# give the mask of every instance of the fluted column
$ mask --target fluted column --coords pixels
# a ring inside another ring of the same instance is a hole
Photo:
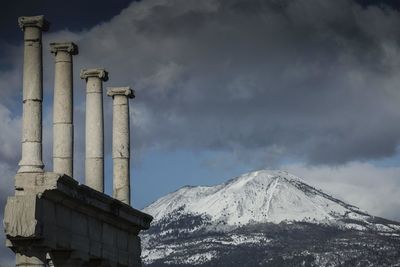
[[[55,56],[55,73],[53,113],[53,172],[66,174],[72,177],[73,175],[73,113],[73,69],[72,56],[78,54],[78,47],[73,43],[70,42],[66,43],[50,43],[51,51]]]
[[[101,192],[104,192],[104,149],[103,104],[103,93],[102,82],[108,80],[108,73],[103,69],[83,69],[81,72],[81,78],[86,80],[86,123],[85,140],[86,144],[85,151],[85,179],[86,185]]]
[[[113,88],[108,88],[107,95],[113,97],[113,128],[112,145],[113,167],[113,197],[127,204],[130,204],[130,136],[129,113],[129,98],[134,98],[134,91],[128,87],[111,87]]]
[[[42,149],[42,97],[43,93],[42,76],[42,32],[48,30],[49,23],[45,20],[43,16],[33,16],[31,17],[19,17],[18,21],[21,28],[24,32],[24,53],[23,76],[23,114],[22,137],[22,154],[18,172],[43,172]]]

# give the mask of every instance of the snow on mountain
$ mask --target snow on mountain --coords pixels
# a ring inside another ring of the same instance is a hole
[[[210,186],[184,187],[161,198],[143,210],[154,217],[151,228],[141,233],[142,243],[142,258],[145,266],[154,267],[177,266],[354,266],[355,262],[362,262],[366,266],[395,266],[400,260],[400,223],[372,216],[309,185],[302,179],[283,171],[266,171],[262,170],[245,174],[220,185]]]
[[[300,178],[283,171],[269,171],[263,170],[245,174],[220,185],[210,186],[184,187],[161,198],[144,209],[144,212],[151,214],[154,218],[154,223],[179,210],[181,214],[192,214],[209,216],[213,222],[223,222],[228,225],[243,225],[251,223],[262,223],[266,222],[275,223],[295,221],[323,223],[329,224],[347,220],[349,227],[362,228],[364,224],[369,224],[371,216],[355,207],[332,197],[308,185]],[[361,226],[357,223],[352,226],[350,221],[364,222]]]

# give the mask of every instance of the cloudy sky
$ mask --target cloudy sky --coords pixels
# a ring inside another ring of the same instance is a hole
[[[104,86],[133,86],[137,96],[131,103],[133,206],[142,208],[163,195],[184,185],[209,185],[219,183],[246,172],[259,169],[286,169],[318,187],[375,215],[400,220],[400,74],[400,6],[396,1],[350,0],[148,0],[133,2],[127,0],[109,1],[26,1],[16,0],[1,10],[0,69],[0,173],[0,205],[4,205],[7,195],[12,193],[13,179],[20,156],[20,145],[22,82],[22,33],[17,24],[17,16],[44,14],[51,23],[50,31],[44,35],[44,152],[46,170],[52,170],[52,95],[54,79],[54,62],[47,45],[54,41],[73,41],[79,46],[80,54],[74,57],[75,178],[83,182],[84,164],[84,138],[85,84],[79,77],[80,68],[103,67],[109,71],[109,80]],[[111,99],[105,96],[106,174],[107,193],[111,193]],[[8,251],[0,248],[0,266],[10,258]]]

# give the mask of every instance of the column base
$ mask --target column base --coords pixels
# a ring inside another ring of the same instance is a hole
[[[44,171],[44,165],[39,166],[31,165],[25,165],[21,166],[20,164],[20,167],[17,172],[18,173],[43,173]]]
[[[53,155],[53,171],[56,173],[65,174],[69,176],[69,177],[73,177],[73,162],[72,158],[68,158],[54,157]]]

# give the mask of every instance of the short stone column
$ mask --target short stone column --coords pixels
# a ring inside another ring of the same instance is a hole
[[[49,23],[45,20],[43,16],[33,16],[31,17],[19,17],[18,21],[21,28],[24,32],[24,53],[23,76],[23,114],[22,137],[22,154],[18,172],[43,172],[42,149],[42,101],[43,89],[42,80],[43,76],[42,69],[42,32],[48,30]]]
[[[103,69],[83,69],[81,72],[80,77],[86,80],[86,121],[85,140],[86,144],[85,149],[85,181],[86,185],[100,192],[104,192],[104,130],[103,123],[104,125],[103,110],[103,93],[102,82],[108,80],[108,73]]]
[[[113,87],[108,89],[107,95],[113,97],[113,128],[112,145],[113,167],[113,197],[127,204],[130,204],[130,136],[129,113],[129,98],[134,98],[134,91],[128,87]]]
[[[54,92],[53,115],[53,172],[65,174],[71,177],[73,176],[73,92],[73,69],[72,56],[78,54],[78,47],[73,43],[70,42],[66,43],[50,43],[51,51],[55,56],[55,75]]]

